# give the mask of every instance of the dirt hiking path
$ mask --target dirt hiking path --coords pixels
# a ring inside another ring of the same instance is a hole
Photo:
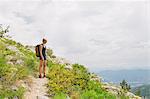
[[[33,84],[32,82],[30,90],[25,93],[24,98],[27,99],[50,99],[47,95],[47,91],[46,84],[48,83],[48,79],[46,78],[32,78],[33,82],[32,80]]]

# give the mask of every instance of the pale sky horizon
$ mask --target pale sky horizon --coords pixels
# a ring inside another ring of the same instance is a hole
[[[43,37],[48,39],[48,43],[47,46],[53,49],[55,54],[58,56],[63,57],[69,60],[73,63],[79,63],[84,65],[91,70],[108,70],[131,69],[150,69],[150,60],[149,56],[150,46],[149,34],[150,18],[150,2],[147,0],[106,0],[108,1],[100,0],[62,0],[20,0],[22,1],[14,0],[0,0],[0,24],[3,24],[5,26],[10,25],[10,31],[9,35],[11,35],[13,39],[24,44],[31,45],[35,45],[41,42],[41,40]]]

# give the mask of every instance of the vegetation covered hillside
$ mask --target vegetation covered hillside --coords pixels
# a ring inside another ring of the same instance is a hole
[[[146,99],[150,99],[150,85],[148,83],[147,85],[143,85],[138,87],[133,88],[132,91],[133,93],[142,97]]]
[[[9,97],[10,99],[14,97],[15,96],[22,97],[25,90],[25,88],[21,86],[17,85],[16,85],[18,81],[27,79],[25,80],[27,81],[29,75],[36,75],[38,69],[37,65],[38,66],[36,58],[33,52],[25,47],[19,43],[17,43],[14,41],[4,38],[0,38],[0,71],[0,99],[5,97]]]
[[[106,83],[101,82],[101,78],[94,74],[89,72],[87,68],[85,68],[85,66],[78,64],[72,64],[63,58],[58,57],[54,56],[52,50],[48,48],[47,52],[48,58],[48,66],[47,77],[48,81],[47,85],[49,98],[52,99],[140,99],[140,97],[136,96],[135,95],[120,87],[112,84]],[[0,92],[0,99],[8,98],[9,99],[23,99],[24,97],[24,93],[31,87],[29,86],[32,82],[31,76],[35,78],[38,77],[38,68],[39,64],[38,63],[39,61],[35,55],[36,54],[32,51],[34,47],[30,46],[25,46],[12,40],[7,38],[8,37],[1,36],[0,39]]]

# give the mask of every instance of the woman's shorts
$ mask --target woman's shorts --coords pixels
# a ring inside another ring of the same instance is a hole
[[[43,55],[44,60],[48,60],[45,58],[47,57]],[[41,61],[42,59],[41,55],[40,57],[39,57]]]

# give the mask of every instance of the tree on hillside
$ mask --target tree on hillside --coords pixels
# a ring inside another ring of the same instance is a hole
[[[137,89],[135,93],[135,95],[140,96],[141,96],[141,90],[139,89]]]
[[[130,86],[127,82],[128,81],[123,80],[120,84],[120,85],[122,88],[122,89],[126,91],[130,91],[131,87]]]
[[[9,26],[8,26],[5,28],[2,27],[2,24],[0,24],[0,38],[6,37],[4,36],[8,31],[9,33]]]

